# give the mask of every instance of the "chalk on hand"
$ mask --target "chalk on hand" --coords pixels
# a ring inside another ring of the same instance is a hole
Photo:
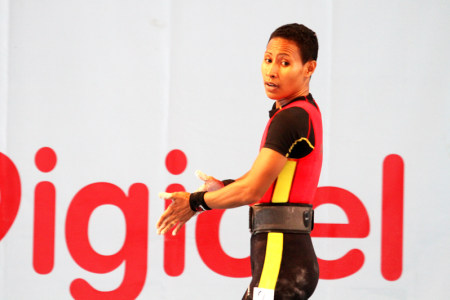
[[[208,180],[210,176],[209,176],[205,174],[199,170],[198,169],[195,173],[196,177],[197,177],[201,180],[206,181]]]
[[[168,193],[162,192],[158,194],[159,198],[162,199],[171,199],[172,195],[172,193]]]

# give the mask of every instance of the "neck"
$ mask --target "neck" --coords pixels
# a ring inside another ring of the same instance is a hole
[[[309,86],[304,86],[306,87],[302,89],[298,92],[286,98],[278,100],[276,100],[276,108],[281,108],[281,107],[286,105],[296,98],[303,96],[307,96],[309,93]]]

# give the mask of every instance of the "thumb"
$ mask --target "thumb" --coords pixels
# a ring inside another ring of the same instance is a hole
[[[198,169],[195,173],[196,177],[197,177],[201,180],[207,182],[205,181],[209,180],[210,176],[209,176],[205,174],[199,170]]]
[[[172,193],[171,193],[162,192],[158,194],[159,198],[162,199],[171,199],[172,197]]]

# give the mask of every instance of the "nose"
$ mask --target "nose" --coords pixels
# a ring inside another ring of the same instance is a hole
[[[266,74],[268,77],[273,78],[277,76],[278,68],[278,66],[274,63],[273,63],[269,65],[267,69]]]

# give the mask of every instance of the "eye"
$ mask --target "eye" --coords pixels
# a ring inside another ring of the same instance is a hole
[[[269,58],[266,58],[265,61],[266,63],[270,63],[273,61]]]
[[[289,66],[289,62],[285,61],[284,60],[281,64],[284,66]]]

